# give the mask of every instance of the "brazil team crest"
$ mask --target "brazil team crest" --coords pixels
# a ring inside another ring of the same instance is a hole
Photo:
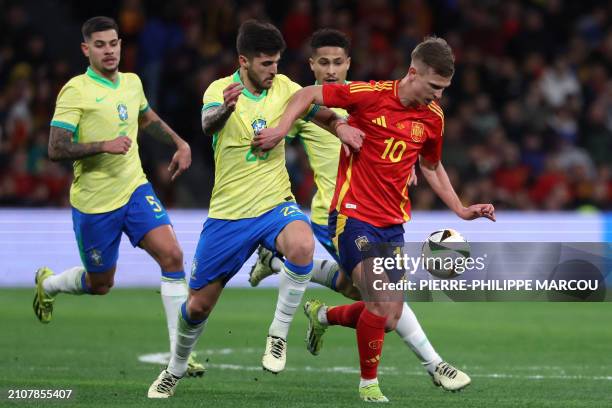
[[[252,122],[251,125],[255,134],[259,133],[262,130],[267,127],[267,123],[265,119],[261,118],[259,118]]]
[[[100,252],[96,249],[91,249],[93,250],[89,251],[89,257],[91,261],[94,266],[101,266],[102,264],[102,257]]]
[[[119,113],[119,118],[123,121],[127,120],[128,118],[128,110],[125,104],[120,104],[118,106],[117,104],[118,115]]]

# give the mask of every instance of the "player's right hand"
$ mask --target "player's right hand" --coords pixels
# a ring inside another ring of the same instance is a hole
[[[230,110],[234,110],[239,97],[243,89],[244,88],[242,84],[238,82],[234,82],[226,87],[223,92],[224,102],[224,106]]]
[[[133,141],[127,136],[120,136],[114,139],[104,142],[104,152],[112,154],[121,154],[125,155],[129,150]]]
[[[342,124],[336,128],[336,132],[338,137],[343,144],[349,147],[352,151],[357,152],[359,151],[363,143],[365,137],[365,133],[361,130],[357,128],[351,126],[347,124]]]

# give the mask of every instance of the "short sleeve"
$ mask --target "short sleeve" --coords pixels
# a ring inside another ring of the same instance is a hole
[[[436,163],[440,161],[442,156],[443,132],[443,121],[441,118],[437,118],[430,128],[431,136],[427,138],[420,153],[426,160],[432,163]]]
[[[50,124],[51,126],[65,129],[72,132],[75,132],[81,118],[83,111],[81,103],[81,93],[78,88],[68,82],[61,90],[57,98],[54,115]]]
[[[222,105],[224,101],[223,94],[223,89],[225,88],[222,81],[217,80],[210,84],[206,90],[203,96],[203,104],[202,111],[212,107]]]
[[[139,107],[139,112],[142,113],[146,112],[150,107],[148,103],[148,101],[144,92],[143,86],[141,81],[138,77],[139,87],[140,100]]]
[[[331,108],[341,108],[346,109],[349,113],[358,110],[363,110],[375,104],[379,97],[381,88],[374,82],[352,82],[349,84],[324,84],[322,89],[324,105]]]

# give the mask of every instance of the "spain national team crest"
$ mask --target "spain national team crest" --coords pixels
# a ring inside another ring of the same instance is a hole
[[[127,120],[128,118],[128,110],[125,104],[120,104],[118,106],[117,104],[118,115],[119,113],[119,118],[123,121]]]
[[[101,266],[102,264],[102,257],[100,252],[96,249],[93,249],[89,251],[89,257],[91,261],[94,266]]]
[[[411,138],[414,142],[419,143],[423,142],[425,138],[425,131],[424,126],[422,123],[418,122],[411,122]]]
[[[369,250],[370,248],[370,244],[367,237],[365,236],[359,236],[354,241],[359,251],[364,252]]]
[[[265,119],[261,118],[259,118],[252,122],[251,125],[255,134],[259,133],[262,130],[267,127],[267,123]]]

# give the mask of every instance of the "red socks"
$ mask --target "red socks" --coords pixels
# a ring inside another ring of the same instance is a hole
[[[385,333],[386,316],[379,316],[367,310],[363,301],[359,301],[352,304],[333,307],[327,310],[327,318],[329,325],[339,325],[347,327],[356,328],[357,339],[361,372],[361,378],[366,379],[373,379],[377,377],[377,369],[380,359]]]
[[[327,314],[327,318],[329,325],[339,325],[347,327],[356,328],[360,316],[366,304],[362,301],[359,301],[351,304],[333,307],[328,309]]]
[[[380,360],[385,334],[386,316],[378,316],[364,308],[357,323],[356,330],[361,372],[361,378],[367,380],[377,378],[377,370]]]

